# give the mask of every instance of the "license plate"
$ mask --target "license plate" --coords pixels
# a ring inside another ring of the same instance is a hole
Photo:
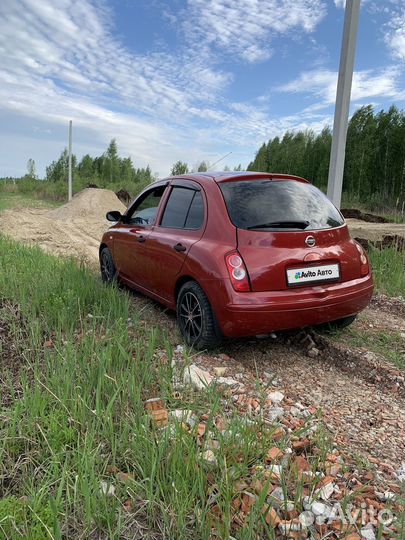
[[[339,268],[339,264],[331,264],[327,265],[304,267],[291,269],[287,269],[287,279],[288,285],[300,285],[302,284],[337,280],[340,276]]]

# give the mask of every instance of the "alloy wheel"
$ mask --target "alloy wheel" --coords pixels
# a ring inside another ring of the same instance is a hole
[[[192,292],[188,291],[183,295],[179,308],[179,314],[181,329],[183,333],[188,339],[190,343],[194,342],[200,337],[202,330],[202,309],[199,300]]]
[[[101,270],[104,277],[105,281],[109,282],[113,280],[114,276],[114,268],[112,259],[108,252],[108,251],[105,250],[102,254],[101,259]]]

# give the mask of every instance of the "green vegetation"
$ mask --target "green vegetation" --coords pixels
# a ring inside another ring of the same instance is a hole
[[[355,327],[350,327],[345,334],[344,339],[348,346],[352,345],[358,347],[364,347],[372,351],[381,355],[394,364],[400,369],[404,369],[405,365],[403,350],[403,339],[398,331],[365,331],[359,330]]]
[[[135,168],[130,157],[122,158],[118,155],[117,142],[113,139],[104,153],[100,156],[93,158],[87,154],[78,162],[76,156],[72,155],[73,192],[75,193],[85,188],[90,184],[94,184],[101,188],[116,190],[123,189],[127,190],[132,197],[139,193],[143,188],[154,180],[150,167],[142,168]],[[65,201],[67,196],[68,158],[68,153],[66,148],[57,160],[52,162],[46,169],[46,177],[43,181],[36,177],[34,160],[30,159],[27,164],[27,173],[23,178],[15,179],[8,178],[0,179],[0,196],[3,200],[4,193],[18,193],[33,198],[55,201]]]
[[[405,296],[404,267],[404,253],[393,248],[388,248],[381,250],[372,247],[368,253],[374,276],[376,289],[380,292],[392,296]]]
[[[46,199],[39,199],[27,193],[16,192],[10,191],[3,191],[2,193],[0,189],[0,212],[5,209],[26,207],[52,207],[57,206],[58,202]]]
[[[0,418],[0,475],[4,485],[0,509],[0,538],[74,538],[83,537],[134,538],[143,526],[171,538],[210,538],[212,526],[217,528],[221,537],[229,538],[233,482],[247,474],[252,463],[275,444],[271,437],[275,427],[249,423],[235,411],[230,418],[226,436],[214,427],[214,418],[224,410],[216,387],[196,394],[186,387],[179,392],[172,386],[172,346],[160,330],[143,326],[128,293],[104,285],[88,270],[77,267],[74,261],[61,261],[34,248],[28,248],[0,237],[0,318],[10,334],[6,340],[17,343],[14,361],[20,370],[21,389],[18,398],[3,408]],[[188,433],[178,421],[165,430],[156,430],[144,408],[144,399],[160,396],[171,410],[180,407],[192,410],[195,414],[208,413],[207,429],[215,432],[219,441],[218,466],[213,469],[202,461],[196,434],[197,425]],[[254,510],[239,537],[274,537],[262,514],[263,500],[259,498]],[[211,493],[223,518],[219,520],[212,511]],[[7,381],[7,366],[13,361],[9,357],[3,369],[3,380]],[[288,441],[277,440],[277,446],[284,447]],[[116,470],[129,474],[116,477]],[[314,468],[320,457],[314,456]]]
[[[389,208],[395,208],[403,213],[402,205],[405,198],[405,114],[394,106],[387,111],[381,111],[375,114],[371,105],[358,109],[350,120],[348,129],[343,189],[343,200],[345,205],[358,207],[359,203],[372,211]],[[307,178],[320,188],[326,190],[332,134],[329,127],[325,127],[321,133],[317,135],[312,131],[300,132],[287,132],[282,138],[276,137],[263,144],[257,153],[253,162],[249,164],[248,170],[291,173]]]

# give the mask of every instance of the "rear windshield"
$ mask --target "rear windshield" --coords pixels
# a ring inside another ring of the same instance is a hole
[[[284,181],[256,180],[251,181],[224,182],[219,185],[224,197],[230,217],[234,225],[242,229],[261,230],[309,230],[326,229],[342,225],[344,221],[340,213],[320,190],[309,184],[296,181]]]

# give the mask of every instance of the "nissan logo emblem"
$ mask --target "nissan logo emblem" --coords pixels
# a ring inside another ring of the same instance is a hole
[[[306,243],[308,247],[314,247],[316,243],[315,238],[312,236],[307,236],[305,240],[305,244]]]

